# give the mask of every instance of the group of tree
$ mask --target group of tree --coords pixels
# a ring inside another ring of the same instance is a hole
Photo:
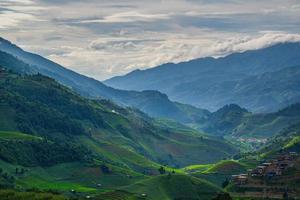
[[[90,160],[91,155],[90,151],[83,146],[67,142],[63,143],[54,142],[45,140],[32,140],[27,141],[9,140],[10,141],[0,139],[0,159],[11,163],[20,165],[25,166],[49,166],[64,162],[83,161]]]
[[[0,189],[9,188],[13,188],[15,183],[15,177],[6,172],[1,168],[0,169]]]

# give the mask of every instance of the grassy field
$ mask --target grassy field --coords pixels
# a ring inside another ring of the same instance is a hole
[[[213,164],[203,164],[201,165],[193,165],[182,168],[183,171],[187,173],[203,172],[207,170],[213,166]]]
[[[217,163],[208,165],[199,165],[187,167],[187,168],[191,175],[199,178],[207,180],[221,187],[223,182],[227,179],[230,179],[233,174],[245,173],[247,168],[248,167],[244,164],[237,161],[231,160],[224,160]]]
[[[43,138],[35,136],[19,132],[13,131],[0,131],[0,139],[17,140],[40,140]]]
[[[154,176],[129,176],[125,173],[124,175],[124,169],[119,170],[115,168],[112,168],[113,174],[105,174],[100,170],[99,166],[91,166],[80,163],[64,163],[55,166],[43,168],[39,167],[25,168],[25,173],[21,175],[15,175],[16,181],[16,188],[28,189],[32,189],[32,188],[44,191],[52,190],[64,193],[70,193],[71,190],[93,196],[97,199],[102,200],[130,200],[141,199],[141,194],[147,194],[147,199],[152,200],[168,200],[185,197],[197,199],[210,199],[217,194],[217,192],[222,190],[214,185],[204,180],[203,180],[183,174],[183,170],[176,170],[175,174]],[[0,165],[7,173],[14,174],[15,167],[20,167],[1,161]],[[36,198],[40,199],[38,195],[37,197],[31,195],[32,199]],[[62,197],[54,197],[58,199]]]
[[[20,192],[12,190],[0,190],[0,199],[3,200],[67,200],[67,198],[61,195],[57,195],[49,193],[30,192]]]
[[[207,169],[207,170],[202,173],[204,173],[208,174],[209,173],[228,173],[239,172],[245,170],[246,170],[246,166],[244,164],[237,161],[231,160],[224,160],[219,162],[218,162],[215,164],[211,165],[211,167]]]
[[[210,183],[204,180],[185,175],[177,175],[171,174],[173,175],[165,175],[153,177],[146,180],[141,181],[129,186],[123,187],[121,189],[131,193],[134,193],[138,195],[147,194],[147,199],[152,200],[170,200],[183,198],[186,199],[210,199],[218,193],[221,189]]]
[[[100,200],[139,200],[143,199],[138,196],[138,195],[127,192],[125,191],[118,190],[114,191],[101,194],[96,196],[95,199]]]
[[[295,145],[296,145],[300,143],[300,136],[297,136],[295,137],[284,146],[284,149],[287,149],[293,147]]]

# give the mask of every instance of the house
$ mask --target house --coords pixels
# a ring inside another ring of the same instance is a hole
[[[257,166],[257,169],[256,167],[258,174],[263,175],[265,171],[266,167],[267,166],[260,165],[262,166]]]
[[[248,180],[248,178],[246,174],[241,174],[239,175],[234,175],[232,176],[232,180],[235,184],[239,185],[243,185],[247,184]]]
[[[253,174],[253,169],[248,169],[247,171],[247,175],[250,176],[251,176],[252,172]]]
[[[266,166],[267,167],[272,165],[272,163],[268,162],[266,162],[262,164],[262,166]]]
[[[269,178],[277,176],[276,175],[276,173],[272,171],[268,172],[264,175],[268,177],[269,177]]]
[[[279,176],[282,175],[282,169],[279,165],[279,163],[274,162],[269,165],[268,163],[267,166],[265,169],[265,173],[264,171],[265,176],[271,177],[275,176]]]
[[[139,195],[143,198],[146,198],[148,195],[145,193],[143,193]]]
[[[298,153],[296,152],[289,152],[289,156],[290,156],[292,160],[295,160],[298,155]]]

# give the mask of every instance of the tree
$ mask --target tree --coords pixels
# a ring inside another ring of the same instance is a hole
[[[107,166],[104,164],[100,166],[101,171],[105,174],[110,174],[111,172],[111,171],[108,166]]]
[[[165,168],[162,166],[158,169],[158,170],[160,174],[165,174],[166,172]]]
[[[224,189],[227,185],[228,187],[229,181],[227,177],[226,179],[222,184],[222,186]]]

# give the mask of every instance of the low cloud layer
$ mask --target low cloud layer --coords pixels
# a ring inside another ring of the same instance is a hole
[[[250,1],[234,0],[211,1],[207,0],[162,0],[144,1],[130,0],[114,1],[104,0],[100,1],[92,0],[85,1],[55,0],[1,0],[0,5],[0,35],[6,38],[28,50],[41,54],[69,68],[100,80],[126,73],[138,68],[148,68],[168,62],[179,62],[201,57],[212,56],[217,57],[226,55],[230,53],[262,48],[276,43],[292,41],[300,41],[300,5],[298,0],[289,0],[285,1],[273,0]]]

